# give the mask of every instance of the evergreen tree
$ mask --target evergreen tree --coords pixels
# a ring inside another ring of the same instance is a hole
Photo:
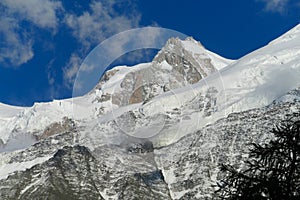
[[[222,165],[221,170],[226,174],[226,178],[218,183],[219,189],[216,193],[221,199],[240,200],[281,200],[300,199],[300,121],[291,120],[287,120],[274,128],[271,132],[274,134],[275,138],[265,145],[251,144],[251,146],[248,160],[246,161],[245,166],[242,170],[238,170],[229,165]]]

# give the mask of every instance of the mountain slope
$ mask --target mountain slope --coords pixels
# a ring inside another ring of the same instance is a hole
[[[115,132],[121,131],[135,137],[151,138],[155,145],[162,146],[174,143],[183,136],[219,119],[225,117],[230,113],[244,111],[249,109],[258,108],[269,105],[274,100],[300,85],[300,67],[299,63],[300,57],[300,27],[299,25],[292,30],[281,37],[291,39],[280,42],[280,38],[276,42],[272,42],[268,45],[246,56],[192,85],[171,90],[155,97],[141,104],[136,104],[116,109],[97,120],[97,125],[108,131],[109,138]],[[96,135],[90,134],[82,134],[82,137],[90,137],[100,143],[102,139]],[[115,120],[115,124],[111,127],[110,120]],[[115,137],[121,137],[117,133]],[[93,125],[86,125],[90,127]]]
[[[173,38],[169,40],[164,48],[156,56],[161,58],[150,63],[141,64],[132,67],[120,66],[106,72],[95,88],[89,93],[84,96],[71,99],[61,100],[57,100],[47,103],[35,103],[32,107],[26,108],[15,108],[6,105],[0,106],[0,140],[4,144],[21,133],[28,133],[38,137],[53,123],[62,123],[65,117],[74,119],[79,123],[90,119],[97,118],[114,109],[131,104],[147,101],[158,95],[173,89],[197,82],[211,73],[233,61],[222,58],[206,50],[201,44],[190,38],[185,41]],[[175,63],[166,61],[169,54],[175,55],[179,58]],[[9,115],[10,119],[2,120],[1,115]]]
[[[13,136],[24,132],[37,136],[34,144],[24,148],[0,153],[0,194],[2,199],[28,199],[38,197],[81,199],[212,199],[214,189],[211,185],[216,183],[217,178],[222,176],[219,172],[219,164],[228,162],[241,167],[246,157],[247,143],[252,142],[261,143],[273,137],[269,132],[273,125],[289,116],[299,119],[300,107],[300,24],[293,29],[266,46],[234,62],[223,59],[204,49],[201,44],[190,39],[183,41],[172,38],[151,63],[141,64],[131,68],[125,67],[118,67],[108,71],[95,88],[86,96],[35,105],[31,108],[23,108],[16,116],[12,108],[13,115],[7,114],[8,118],[0,132],[3,141],[10,141]]]
[[[203,106],[208,106],[211,110],[210,114],[205,113],[205,109],[198,115],[197,120],[193,122],[198,124],[199,129],[208,123],[212,123],[222,117],[224,117],[233,112],[237,112],[269,105],[273,100],[282,96],[289,91],[300,85],[300,66],[299,62],[300,58],[300,27],[299,25],[281,37],[282,38],[289,38],[289,40],[284,39],[280,42],[280,37],[275,43],[272,43],[244,57],[191,86],[180,88],[164,94],[154,99],[150,102],[142,107],[143,113],[147,116],[157,114],[161,111],[155,108],[162,107],[168,111],[175,109],[180,109],[183,105],[187,105],[195,99],[204,99]],[[211,97],[210,100],[205,100],[206,97]],[[213,95],[210,93],[214,91]]]
[[[29,199],[35,197],[61,198],[61,197],[81,199],[87,198],[92,199],[184,199],[199,199],[212,198],[214,189],[211,185],[216,183],[216,178],[221,175],[218,168],[219,164],[229,162],[239,167],[247,157],[247,143],[252,142],[262,143],[273,136],[269,133],[270,127],[289,116],[299,117],[300,103],[299,99],[300,89],[287,93],[289,101],[275,101],[269,106],[231,114],[226,118],[219,120],[215,123],[207,126],[184,137],[174,144],[160,148],[153,148],[149,142],[129,139],[118,145],[106,145],[100,144],[95,148],[90,150],[83,146],[76,145],[76,133],[65,133],[48,138],[26,150],[10,155],[9,163],[23,163],[38,157],[43,158],[53,155],[41,163],[12,174],[0,181],[0,192],[2,199]]]

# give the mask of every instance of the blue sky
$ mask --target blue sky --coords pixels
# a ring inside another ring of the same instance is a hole
[[[117,33],[134,28],[149,26],[157,26],[175,30],[191,36],[202,43],[206,48],[226,58],[237,59],[256,49],[265,45],[269,42],[287,31],[300,22],[300,0],[192,0],[186,1],[180,0],[94,0],[90,1],[78,0],[1,0],[0,5],[0,102],[16,105],[29,106],[36,102],[49,101],[53,99],[67,98],[72,96],[72,85],[78,69],[83,60],[93,48],[106,39]],[[151,51],[148,56],[136,57],[135,61],[124,58],[118,60],[113,64],[132,64],[150,60],[155,51]]]

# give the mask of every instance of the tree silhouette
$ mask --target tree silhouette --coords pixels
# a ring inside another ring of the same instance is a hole
[[[300,121],[297,121],[290,119],[277,126],[270,132],[274,134],[275,138],[265,145],[251,144],[251,146],[248,160],[245,162],[245,166],[242,170],[238,170],[229,165],[222,165],[221,170],[226,174],[226,178],[218,183],[219,188],[216,192],[219,198],[223,199],[238,200],[287,200],[300,199]]]

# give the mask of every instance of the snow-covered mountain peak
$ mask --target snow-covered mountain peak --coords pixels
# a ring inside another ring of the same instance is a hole
[[[104,101],[111,100],[113,104],[120,106],[147,101],[155,96],[167,91],[190,84],[193,84],[212,73],[216,72],[217,70],[226,66],[233,61],[223,58],[205,49],[200,43],[190,37],[183,40],[178,39],[180,38],[170,38],[165,45],[159,52],[151,63],[140,64],[132,67],[117,67],[107,71],[101,79],[99,83],[95,88],[96,92],[101,95],[97,97],[98,101]]]
[[[30,108],[16,108],[4,105],[0,107],[0,138],[5,143],[13,137],[13,132],[18,133],[32,133],[36,135],[43,135],[45,130],[54,123],[63,123],[64,117],[73,118],[78,121],[84,120],[88,120],[99,117],[117,108],[132,104],[151,101],[152,98],[165,92],[191,84],[195,83],[217,70],[221,66],[223,67],[232,62],[220,57],[209,57],[214,54],[208,51],[198,42],[191,38],[182,41],[177,38],[171,38],[164,47],[158,54],[153,62],[141,64],[132,67],[124,66],[119,66],[107,71],[92,91],[85,96],[72,99],[62,100],[36,104]]]
[[[232,60],[226,59],[208,50],[198,41],[197,41],[191,37],[187,37],[185,40],[181,40],[178,38],[170,38],[162,49],[157,55],[154,59],[154,61],[161,62],[165,60],[170,64],[177,64],[178,58],[177,59],[177,60],[174,58],[179,57],[190,57],[194,58],[197,63],[201,63],[205,62],[210,64],[214,66],[217,70],[219,70],[226,66],[234,61],[235,60]]]
[[[183,87],[164,94],[154,99],[143,106],[143,110],[146,115],[157,114],[162,112],[154,108],[159,106],[170,112],[175,109],[182,109],[188,112],[184,105],[190,105],[200,101],[201,108],[207,108],[209,114],[207,114],[206,109],[198,109],[199,112],[196,117],[197,120],[189,124],[197,124],[198,129],[223,117],[225,117],[230,113],[243,111],[255,108],[259,108],[269,105],[275,99],[279,98],[289,91],[300,86],[300,39],[298,39],[299,31],[297,26],[282,37],[294,35],[287,40],[282,40],[279,42],[274,42],[247,55],[235,62],[220,70],[219,73],[214,73],[190,87],[190,86]],[[183,135],[175,135],[173,130],[168,133],[164,131],[168,136],[161,135],[161,141],[168,137],[167,143],[175,141]],[[182,121],[175,130],[179,130],[183,123]],[[187,119],[184,123],[189,123]],[[178,131],[184,134],[184,131]],[[186,129],[187,126],[183,125]]]
[[[182,40],[178,38],[171,38],[167,41],[165,46],[162,48],[161,53],[168,51],[175,53],[179,51],[185,51],[183,50],[191,51],[195,50],[199,52],[205,52],[205,47],[198,41],[197,41],[192,37],[187,37],[186,39]]]

